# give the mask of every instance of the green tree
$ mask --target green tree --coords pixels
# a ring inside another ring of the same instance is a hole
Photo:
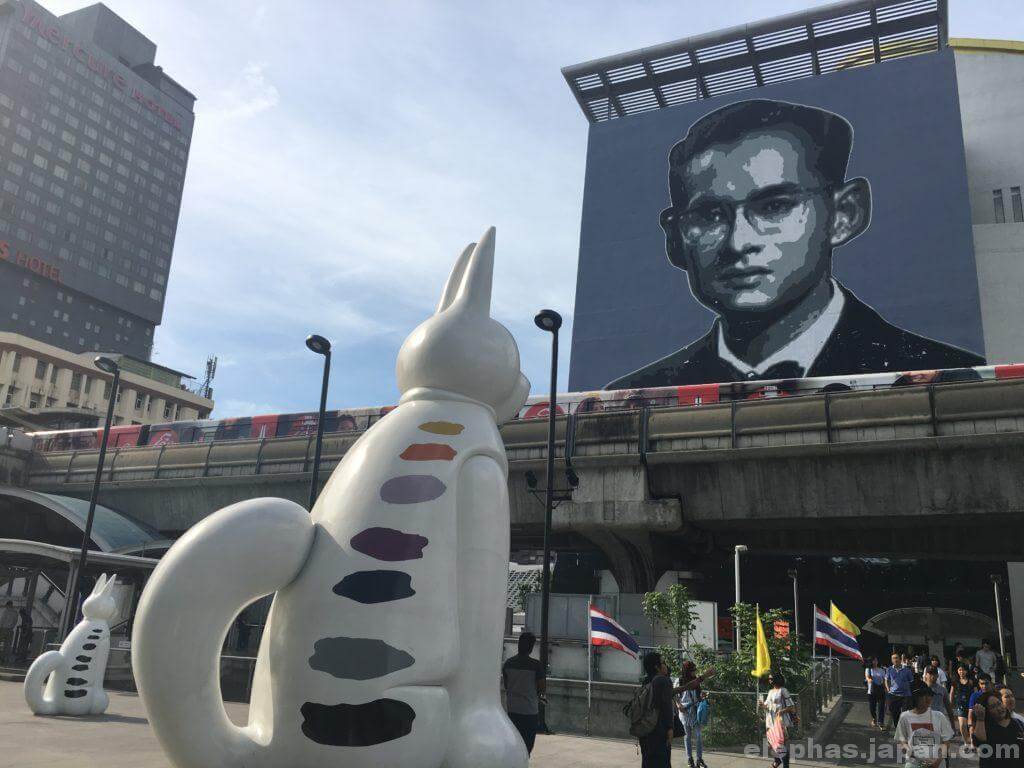
[[[642,601],[642,608],[645,615],[654,626],[661,625],[675,636],[676,643],[674,648],[666,645],[660,646],[658,650],[668,665],[673,676],[678,676],[682,660],[690,654],[690,637],[696,628],[696,619],[695,602],[691,597],[687,586],[673,583],[665,592],[649,592],[644,594]]]

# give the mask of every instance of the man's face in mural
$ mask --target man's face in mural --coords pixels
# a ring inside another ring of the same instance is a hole
[[[779,127],[746,136],[735,142],[712,145],[687,160],[681,171],[686,198],[678,219],[690,285],[699,301],[719,313],[741,312],[770,317],[789,308],[829,276],[831,249],[860,232],[867,214],[851,210],[850,183],[836,190],[807,163],[809,154],[805,148],[810,139],[800,130]],[[849,225],[860,224],[854,233]]]

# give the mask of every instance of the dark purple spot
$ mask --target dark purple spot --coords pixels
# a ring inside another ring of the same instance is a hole
[[[446,490],[445,484],[439,479],[431,475],[406,475],[388,479],[380,488],[380,496],[383,501],[395,504],[411,504],[431,501],[441,496]]]
[[[93,643],[87,643],[82,646],[83,650],[87,650],[88,651],[92,650],[96,648],[96,645]]]
[[[85,671],[89,668],[88,664],[79,664],[71,666],[72,671]]]
[[[334,593],[365,604],[379,603],[399,600],[413,596],[416,592],[411,587],[411,576],[407,573],[388,570],[358,572],[349,575],[333,587]]]
[[[64,696],[68,698],[78,698],[83,697],[87,695],[88,691],[83,689],[77,690],[64,690]]]
[[[72,677],[68,678],[66,684],[72,686],[84,686],[89,682],[85,679],[76,677]]]
[[[86,638],[89,640],[98,640],[100,636],[96,635],[90,635]]]
[[[94,633],[99,634],[103,632],[103,629],[99,627],[95,627],[90,629],[90,631]]]
[[[428,538],[419,535],[405,533],[395,529],[380,527],[374,527],[362,531],[351,539],[351,545],[356,551],[379,560],[392,562],[423,558],[423,549],[428,543]]]
[[[412,731],[412,723],[416,716],[414,710],[406,703],[391,699],[380,699],[360,705],[339,704],[333,706],[307,702],[299,709],[303,717],[302,731],[305,736],[317,743],[332,746],[358,747],[371,746],[391,741],[407,735]]]
[[[79,655],[75,657],[77,661],[85,663],[91,661],[92,657],[90,656]]]
[[[309,664],[312,669],[325,672],[339,679],[358,680],[375,679],[412,666],[416,661],[409,653],[393,647],[378,639],[339,637],[317,639],[314,645],[314,653],[309,660]]]

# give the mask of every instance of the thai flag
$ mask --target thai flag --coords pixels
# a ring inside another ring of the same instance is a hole
[[[829,647],[839,653],[863,662],[863,657],[855,636],[836,625],[825,612],[815,606],[814,640],[815,644]]]
[[[590,631],[590,644],[597,646],[607,646],[621,651],[636,659],[639,653],[639,645],[627,630],[609,616],[590,604],[589,609]]]

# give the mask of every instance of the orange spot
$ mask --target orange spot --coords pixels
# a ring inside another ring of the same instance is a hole
[[[410,461],[431,461],[435,460],[446,461],[450,461],[455,457],[457,453],[454,449],[447,445],[436,443],[421,443],[408,446],[401,454],[399,458]]]
[[[464,429],[463,425],[450,422],[440,421],[429,422],[419,425],[419,429],[430,433],[444,435],[459,435]]]

